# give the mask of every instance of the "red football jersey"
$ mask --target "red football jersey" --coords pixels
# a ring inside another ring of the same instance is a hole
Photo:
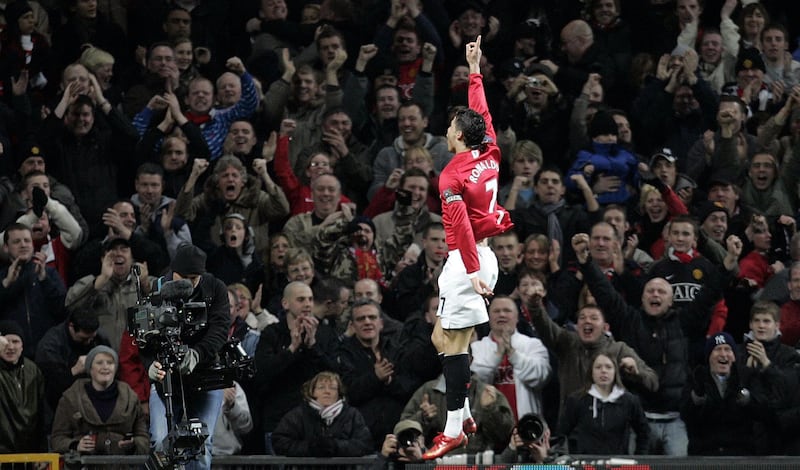
[[[477,272],[480,268],[476,246],[477,241],[503,233],[513,227],[510,216],[497,202],[501,153],[495,142],[496,138],[484,93],[481,74],[471,74],[469,86],[469,107],[483,116],[486,124],[486,133],[489,139],[485,151],[469,150],[456,154],[442,171],[439,178],[439,189],[442,202],[442,219],[446,234],[446,239],[449,249],[458,249],[461,254],[467,273]]]

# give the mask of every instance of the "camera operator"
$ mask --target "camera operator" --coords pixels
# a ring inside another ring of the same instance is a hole
[[[371,470],[382,470],[392,468],[397,470],[403,469],[406,463],[419,464],[423,462],[422,455],[426,450],[422,428],[421,424],[414,420],[406,419],[398,422],[395,426],[392,434],[387,434],[383,442],[377,461],[371,468]]]
[[[513,428],[509,444],[505,450],[497,458],[497,463],[529,463],[544,464],[553,463],[556,457],[565,453],[565,439],[557,437],[552,438],[550,428],[541,416],[533,413],[521,416],[517,425]]]
[[[215,424],[222,405],[223,390],[206,391],[184,390],[187,417],[182,417],[183,407],[181,400],[180,380],[184,381],[193,371],[210,366],[226,341],[229,321],[229,308],[227,292],[224,284],[205,271],[206,255],[201,249],[189,244],[183,244],[177,250],[171,264],[173,280],[187,279],[191,281],[193,290],[187,301],[204,301],[207,309],[207,325],[198,332],[182,330],[181,341],[189,347],[173,376],[174,394],[172,398],[175,414],[172,422],[180,422],[182,418],[198,418],[211,430]],[[151,392],[151,417],[150,432],[157,451],[164,451],[162,444],[169,431],[165,416],[163,385],[165,371],[160,361],[154,361],[149,368],[149,377],[154,383]],[[209,469],[211,462],[212,435],[204,441],[205,454],[200,460],[189,463],[186,468]],[[145,353],[153,354],[157,351],[146,351]]]

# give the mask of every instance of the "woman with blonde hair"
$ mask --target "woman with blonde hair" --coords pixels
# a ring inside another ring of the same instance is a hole
[[[344,385],[338,373],[324,371],[317,374],[303,386],[304,403],[295,408],[283,417],[272,434],[272,442],[277,455],[300,457],[356,457],[365,455],[372,451],[373,445],[370,432],[360,412],[355,408],[346,403],[344,396]]]
[[[638,247],[649,254],[655,261],[663,256],[665,249],[663,235],[664,228],[672,217],[679,215],[688,214],[688,210],[675,191],[665,185],[659,180],[652,180],[658,187],[648,184],[643,184],[640,189],[639,208],[642,217],[635,227],[639,240]]]

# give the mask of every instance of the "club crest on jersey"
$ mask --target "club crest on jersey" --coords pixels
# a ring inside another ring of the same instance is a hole
[[[499,166],[495,160],[491,159],[490,160],[482,161],[477,163],[470,173],[469,179],[472,183],[477,184],[478,180],[483,172],[490,169],[494,170],[499,171]]]
[[[448,204],[457,201],[461,201],[462,199],[461,195],[457,194],[453,194],[452,190],[448,188],[443,191],[442,196],[443,201]]]

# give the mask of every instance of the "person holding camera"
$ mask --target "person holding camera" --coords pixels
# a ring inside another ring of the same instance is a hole
[[[187,379],[191,381],[192,373],[206,368],[214,362],[217,355],[226,341],[229,324],[229,305],[226,287],[223,283],[205,271],[206,254],[194,245],[184,244],[178,247],[171,263],[173,281],[185,279],[190,281],[193,288],[188,298],[182,300],[192,302],[204,302],[207,310],[206,326],[198,331],[182,325],[181,343],[188,346],[188,350],[181,359],[172,377],[175,394],[172,399],[175,413],[174,421],[178,422],[182,419],[197,418],[211,429],[217,421],[223,400],[223,390],[198,391],[180,388]],[[162,451],[162,444],[169,431],[166,420],[163,390],[163,381],[166,375],[164,365],[156,359],[149,367],[148,375],[152,382],[150,403],[151,415],[150,432],[157,451]],[[204,443],[205,453],[200,461],[191,462],[186,468],[206,469],[210,468],[213,436],[209,436]],[[159,351],[147,350],[142,353],[151,355]],[[184,403],[186,407],[187,416],[182,416]],[[180,400],[185,395],[185,403]]]
[[[477,375],[473,374],[468,389],[468,396],[477,428],[476,433],[470,437],[466,447],[453,452],[456,453],[474,454],[488,450],[499,451],[506,443],[514,422],[514,414],[506,397],[494,386],[481,380]],[[427,382],[418,388],[403,410],[401,418],[414,420],[423,426],[424,436],[432,439],[445,426],[446,414],[445,377],[441,374],[435,379]]]
[[[554,463],[556,457],[566,453],[566,441],[560,436],[552,436],[550,428],[540,415],[533,413],[529,413],[520,417],[518,424],[514,427],[507,448],[494,460],[498,463],[526,463],[547,464]]]
[[[392,433],[386,435],[381,447],[376,463],[372,466],[370,470],[385,470],[389,468],[400,470],[404,468],[406,463],[419,464],[423,463],[422,454],[426,451],[424,435],[422,427],[419,422],[412,419],[403,419],[395,425]]]

